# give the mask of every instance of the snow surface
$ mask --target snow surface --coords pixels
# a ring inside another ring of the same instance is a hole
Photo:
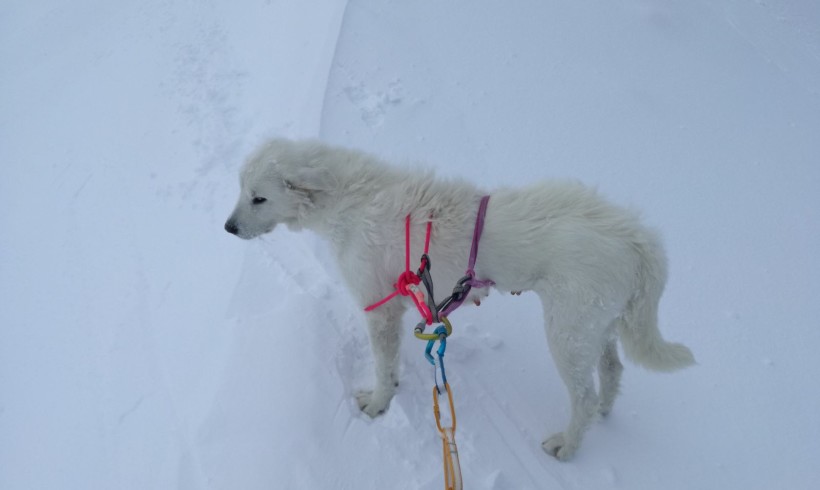
[[[432,373],[410,331],[415,319],[407,316],[400,389],[387,414],[372,421],[359,413],[352,394],[372,382],[372,366],[361,312],[348,296],[324,244],[315,235],[280,230],[258,241],[240,242],[221,229],[238,191],[237,171],[245,155],[267,135],[314,137],[372,151],[404,166],[420,161],[444,176],[465,176],[486,187],[522,184],[538,178],[571,177],[596,186],[614,200],[636,207],[665,235],[672,273],[661,311],[663,335],[691,346],[700,365],[666,376],[627,365],[621,395],[610,418],[592,427],[574,461],[561,464],[541,452],[540,441],[568,422],[568,400],[548,354],[536,297],[491,296],[480,308],[466,308],[453,315],[455,333],[448,345],[448,369],[459,417],[457,437],[466,489],[820,489],[819,304],[820,268],[820,5],[812,0],[606,1],[215,1],[146,0],[137,2],[5,0],[0,9],[0,489],[430,489],[442,487],[441,455],[430,402]]]

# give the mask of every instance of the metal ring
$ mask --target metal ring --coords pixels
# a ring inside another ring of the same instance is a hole
[[[432,340],[439,340],[439,335],[434,333],[426,334],[415,331],[414,330],[414,334],[416,338],[429,341]],[[444,324],[448,337],[452,332],[452,326],[447,317],[442,316],[440,319],[441,323]]]

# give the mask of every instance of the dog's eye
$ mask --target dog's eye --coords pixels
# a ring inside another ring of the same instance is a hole
[[[261,204],[267,201],[267,199],[263,197],[255,197],[252,199],[252,203],[255,205]]]
[[[285,184],[286,189],[290,190],[294,190],[295,188],[295,187],[292,183],[288,181],[284,181],[284,186]]]

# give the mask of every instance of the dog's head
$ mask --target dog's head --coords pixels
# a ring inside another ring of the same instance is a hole
[[[235,208],[225,224],[225,230],[244,239],[251,239],[271,231],[280,223],[286,224],[289,228],[297,230],[302,228],[311,212],[315,209],[322,193],[328,189],[329,177],[323,162],[326,148],[317,142],[275,139],[267,142],[251,155],[240,174],[241,192]]]

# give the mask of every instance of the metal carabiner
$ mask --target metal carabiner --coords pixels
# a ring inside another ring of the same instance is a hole
[[[473,279],[473,275],[467,274],[457,281],[456,285],[453,289],[452,294],[446,298],[435,308],[440,312],[446,311],[449,306],[453,303],[461,303],[466,297],[472,288],[471,284],[469,284]]]
[[[456,417],[454,408],[452,391],[450,387],[449,383],[445,383],[444,386],[448,398],[449,408],[452,424],[450,427],[443,427],[441,423],[441,416],[438,397],[439,397],[439,389],[436,387],[433,388],[433,394],[434,410],[436,425],[440,433],[444,434],[444,430],[448,428],[455,433],[456,427]]]
[[[445,383],[445,389],[447,392],[452,423],[452,427],[443,427],[440,420],[441,416],[438,400],[438,387],[433,387],[433,393],[434,411],[437,427],[442,438],[445,488],[449,490],[461,490],[463,486],[460,464],[457,447],[455,440],[456,418],[451,390],[449,384]]]
[[[414,329],[414,333],[415,337],[421,340],[439,340],[440,336],[439,334],[433,333],[427,334],[423,333],[425,328],[425,322],[420,322]],[[449,336],[452,332],[452,326],[447,317],[442,316],[440,319],[441,323],[444,325],[446,332],[446,336]]]

